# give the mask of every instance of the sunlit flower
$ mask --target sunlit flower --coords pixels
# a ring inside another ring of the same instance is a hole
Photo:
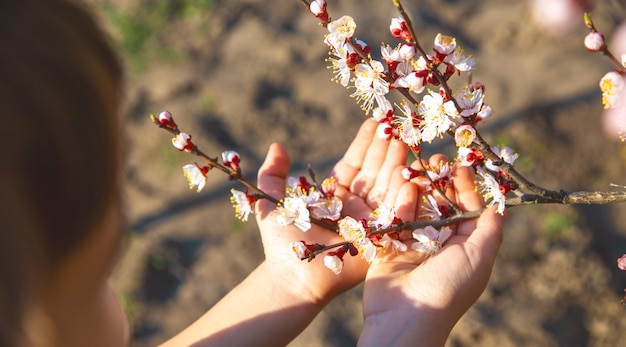
[[[285,197],[276,208],[277,216],[277,221],[280,226],[285,226],[293,224],[301,230],[306,231],[311,228],[310,215],[307,205],[301,198],[293,197]]]
[[[354,242],[366,237],[366,232],[362,223],[359,221],[349,216],[342,218],[338,223],[338,233],[347,241]]]
[[[332,47],[336,48],[343,45],[347,40],[353,36],[356,29],[356,24],[351,16],[344,16],[334,21],[330,22],[327,26],[329,32],[326,36],[325,42]]]
[[[465,72],[465,71],[469,71],[475,66],[475,62],[472,56],[465,56],[462,48],[457,47],[455,51],[451,54],[445,57],[444,62],[448,64],[453,65],[457,70]]]
[[[320,199],[316,202],[309,205],[311,209],[311,213],[315,218],[322,219],[326,219],[334,221],[338,220],[340,218],[343,206],[342,200],[337,197],[334,197],[329,199]]]
[[[399,131],[398,135],[401,141],[405,143],[410,147],[417,147],[420,145],[422,138],[422,133],[419,127],[421,121],[417,113],[413,111],[408,103],[404,102],[403,101],[401,111],[403,112],[397,116],[395,121],[397,127]]]
[[[375,121],[380,122],[386,119],[392,118],[394,109],[390,101],[385,97],[378,97],[377,100],[377,104],[378,106],[374,109],[372,113],[372,117]]]
[[[468,117],[479,112],[483,105],[483,88],[466,88],[454,98],[462,110],[460,115],[464,117]]]
[[[369,263],[370,263],[375,259],[378,248],[372,243],[370,239],[369,239],[365,237],[357,241],[359,252],[363,258],[364,259]]]
[[[431,166],[427,167],[426,174],[429,176],[422,179],[422,184],[430,186],[431,184],[440,189],[445,189],[450,183],[452,179],[452,173],[448,162],[441,162],[436,166]]]
[[[343,268],[343,260],[338,256],[334,254],[330,255],[326,255],[324,258],[324,265],[328,268],[334,273],[337,274],[341,273],[341,272]]]
[[[479,112],[477,114],[478,119],[483,120],[485,120],[491,116],[493,112],[493,110],[491,106],[484,104],[483,105],[483,106]]]
[[[188,134],[183,132],[181,132],[176,135],[176,137],[172,139],[172,143],[178,150],[183,151],[183,150],[189,152],[193,151],[195,149],[195,145],[192,143],[191,139],[191,135]]]
[[[449,100],[444,102],[443,96],[437,93],[430,91],[429,94],[424,96],[418,107],[418,113],[423,116],[422,140],[430,142],[439,136],[441,136],[455,124],[454,121],[459,118],[459,116],[453,101]]]
[[[458,156],[457,158],[461,166],[474,166],[480,163],[484,158],[483,154],[480,151],[465,147],[458,147]]]
[[[402,61],[403,60],[401,56],[400,55],[399,48],[399,44],[396,48],[392,48],[392,47],[388,45],[386,45],[381,46],[381,57],[384,62],[389,65],[394,65],[394,63],[398,63]],[[389,69],[393,70],[393,66]]]
[[[455,131],[455,137],[454,135],[455,142],[458,147],[466,147],[470,145],[474,141],[476,137],[476,131],[474,127],[468,124],[464,124],[457,127]]]
[[[417,52],[417,50],[414,44],[407,43],[403,43],[399,48],[398,52],[401,59],[401,60],[406,61],[410,60],[414,57]]]
[[[357,64],[354,73],[355,77],[354,85],[357,89],[351,96],[355,97],[367,115],[371,109],[376,96],[385,96],[389,91],[389,85],[382,76],[384,68],[381,62],[373,60],[370,60],[369,64],[363,63]]]
[[[351,74],[351,70],[348,66],[345,58],[339,57],[335,58],[329,58],[328,60],[331,62],[334,75],[332,79],[334,81],[341,84],[342,86],[347,87],[350,79]]]
[[[393,224],[396,219],[396,216],[394,208],[386,205],[382,203],[379,203],[377,208],[371,212],[370,217],[373,220],[368,221],[368,225],[377,228],[384,229],[389,228]]]
[[[496,147],[492,147],[491,150],[497,155],[505,162],[511,165],[513,165],[515,161],[519,156],[508,146],[501,147],[503,148]],[[499,167],[493,163],[494,162],[490,160],[486,160],[485,167],[492,171],[496,172],[499,171]]]
[[[405,252],[407,249],[407,245],[400,241],[389,236],[389,234],[384,234],[379,241],[379,243],[382,248],[383,252],[392,254],[393,255],[399,254],[401,252]]]
[[[434,254],[440,250],[445,242],[452,234],[452,229],[445,225],[440,231],[431,226],[426,226],[425,228],[413,230],[412,236],[418,242],[412,243],[412,249],[425,254],[429,256]]]
[[[599,84],[602,92],[602,102],[605,109],[612,108],[618,105],[620,92],[624,87],[624,79],[621,74],[615,71],[611,71],[604,75]]]
[[[232,195],[230,199],[232,204],[235,209],[236,217],[244,222],[248,220],[249,215],[254,213],[252,206],[255,200],[253,196],[251,196],[246,192],[242,192],[231,188],[231,193]]]
[[[506,205],[506,197],[503,193],[497,180],[490,174],[479,169],[478,171],[479,177],[483,178],[479,182],[479,190],[487,204],[490,207],[497,205],[497,212],[503,215]]]
[[[188,164],[183,167],[183,175],[187,178],[190,190],[191,189],[197,188],[197,192],[200,192],[206,184],[206,176],[209,170],[209,166],[200,166],[196,163],[193,164]]]
[[[424,218],[428,220],[440,220],[443,216],[438,204],[436,200],[432,195],[433,194],[429,194],[423,197],[424,203],[421,208],[422,212],[419,216],[420,218]]]
[[[337,182],[335,178],[336,177],[331,176],[326,178],[322,181],[321,187],[322,191],[326,197],[333,197],[335,192],[337,188]]]
[[[290,250],[293,255],[298,259],[300,260],[307,259],[311,254],[311,250],[308,246],[304,241],[295,241],[290,244]]]
[[[297,198],[302,200],[307,206],[316,203],[322,197],[322,193],[316,190],[303,176],[299,177],[295,177],[289,176],[286,183],[285,196]]]
[[[444,55],[448,55],[452,53],[456,48],[456,40],[454,37],[443,35],[440,32],[435,38],[434,42],[434,46],[433,48],[436,52]]]
[[[584,39],[584,45],[587,50],[592,51],[601,51],[605,49],[606,48],[605,39],[603,34],[599,32],[589,32]]]
[[[406,88],[410,91],[419,94],[424,90],[425,86],[424,78],[420,76],[417,72],[410,72],[409,74],[400,76],[394,81],[394,86],[397,88]]]

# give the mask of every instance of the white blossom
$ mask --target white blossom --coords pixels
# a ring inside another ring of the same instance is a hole
[[[188,164],[183,166],[183,173],[188,181],[189,187],[190,189],[197,188],[197,192],[200,192],[204,187],[206,183],[206,172],[203,172],[203,169],[194,163],[195,164]],[[205,169],[208,171],[208,168]]]
[[[324,265],[336,274],[342,273],[341,272],[343,268],[343,262],[341,258],[340,258],[336,255],[326,255],[324,258]]]
[[[280,226],[285,226],[293,224],[301,230],[306,231],[311,228],[310,215],[307,205],[303,199],[296,197],[287,197],[282,200],[280,204],[276,209],[277,213],[277,221]]]
[[[441,249],[446,240],[452,235],[452,229],[445,225],[440,231],[431,226],[426,226],[425,228],[413,230],[412,236],[418,242],[412,243],[412,249],[425,254],[429,256],[434,254]]]
[[[247,221],[250,214],[254,214],[251,202],[246,193],[233,189],[230,190],[232,195],[230,200],[233,205],[235,209],[236,217],[242,221]]]

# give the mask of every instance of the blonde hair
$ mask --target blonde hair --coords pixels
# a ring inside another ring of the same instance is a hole
[[[22,337],[21,322],[25,311],[41,281],[45,280],[46,268],[52,268],[78,245],[102,218],[106,207],[119,192],[120,151],[119,110],[122,76],[120,64],[92,15],[78,2],[66,0],[21,0],[3,2],[0,6],[0,41],[2,45],[0,56],[0,105],[2,134],[0,142],[0,255],[0,346],[15,346]]]

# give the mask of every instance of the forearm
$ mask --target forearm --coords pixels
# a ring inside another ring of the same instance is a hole
[[[440,314],[431,309],[427,308],[423,310],[416,309],[414,310],[407,310],[402,312],[390,311],[368,317],[366,317],[363,329],[358,342],[358,347],[381,346],[444,346],[448,336],[452,328],[456,322],[451,322]]]
[[[291,283],[286,283],[277,279],[277,274],[271,272],[265,262],[258,267],[242,282],[199,319],[181,333],[165,343],[161,347],[192,346],[276,346],[286,345],[302,331],[315,317],[323,309],[323,304],[314,304],[290,288]]]

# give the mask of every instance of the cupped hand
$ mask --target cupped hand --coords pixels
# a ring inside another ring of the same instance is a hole
[[[456,322],[478,298],[486,287],[502,238],[502,225],[504,217],[496,213],[493,208],[485,210],[477,220],[469,220],[459,223],[455,232],[438,252],[428,258],[410,248],[412,241],[407,242],[408,248],[407,252],[394,257],[388,256],[373,263],[370,267],[365,281],[363,305],[366,325],[359,345],[376,345],[377,339],[395,341],[400,345],[417,335],[423,334],[422,341],[427,345],[442,345]],[[484,208],[483,198],[476,191],[473,174],[469,168],[458,168],[455,173],[452,186],[446,193],[464,212]],[[416,220],[419,215],[419,207],[425,189],[416,182],[406,182],[401,188],[396,200],[397,215],[404,220]],[[430,159],[431,166],[447,159],[439,154]]]
[[[361,257],[346,256],[343,271],[337,275],[324,266],[322,254],[310,262],[298,260],[290,251],[290,244],[295,241],[303,241],[310,243],[331,244],[344,241],[337,233],[314,224],[308,231],[304,232],[292,225],[283,227],[277,224],[274,204],[266,200],[261,200],[256,203],[256,216],[260,231],[266,258],[266,263],[273,273],[274,279],[292,287],[295,293],[304,297],[310,302],[323,305],[335,296],[364,280],[368,265]],[[367,217],[377,206],[378,202],[386,201],[388,191],[397,191],[403,180],[400,173],[407,160],[407,147],[395,140],[385,141],[375,136],[377,123],[367,119],[363,124],[343,157],[335,166],[329,175],[334,176],[337,182],[337,189],[335,193],[343,202],[343,214],[358,218]],[[289,174],[290,160],[286,149],[278,144],[271,144],[265,161],[258,172],[258,188],[279,200],[284,197],[286,180]]]

